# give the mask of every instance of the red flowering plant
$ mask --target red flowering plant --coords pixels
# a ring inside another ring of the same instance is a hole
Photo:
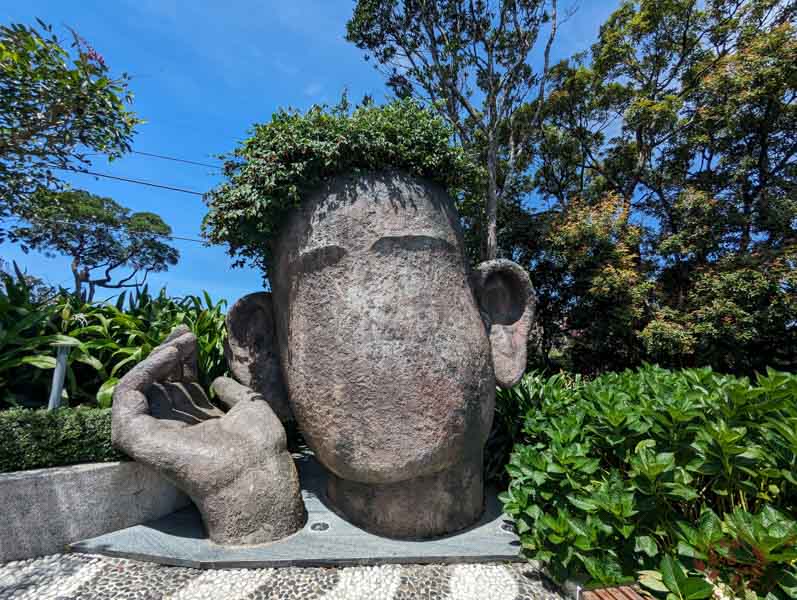
[[[37,20],[38,27],[15,23],[0,26],[0,218],[12,215],[25,219],[29,198],[42,189],[61,191],[69,187],[61,173],[86,169],[101,155],[113,160],[129,152],[136,127],[141,121],[130,109],[132,98],[127,74],[114,75],[106,64],[104,57],[72,29],[70,43],[60,40],[50,25]],[[0,239],[6,229],[0,225]]]
[[[95,48],[84,38],[75,31],[70,28],[74,41],[72,46],[76,48],[81,58],[89,62],[93,62],[102,69],[106,69],[106,64],[103,56],[97,52]]]

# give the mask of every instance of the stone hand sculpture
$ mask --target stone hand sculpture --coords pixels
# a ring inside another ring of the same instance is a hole
[[[298,530],[304,523],[304,507],[301,499],[297,471],[287,448],[284,428],[262,396],[229,378],[218,378],[212,383],[215,393],[228,410],[226,414],[211,404],[196,380],[196,337],[183,325],[174,330],[167,340],[120,380],[113,396],[112,437],[114,445],[132,458],[153,467],[189,495],[199,509],[211,540],[221,544],[258,544],[280,539]]]
[[[493,421],[495,385],[512,386],[523,375],[526,359],[526,342],[533,315],[534,295],[527,273],[507,259],[485,262],[472,272],[467,263],[459,218],[450,197],[438,186],[397,172],[334,178],[291,211],[272,244],[271,281],[273,292],[248,295],[233,306],[228,316],[230,343],[243,355],[264,357],[260,364],[272,385],[287,391],[291,411],[311,449],[330,473],[327,495],[332,506],[352,522],[374,532],[394,537],[428,537],[452,532],[473,524],[483,511],[483,448]],[[257,343],[242,334],[251,323],[258,323]]]

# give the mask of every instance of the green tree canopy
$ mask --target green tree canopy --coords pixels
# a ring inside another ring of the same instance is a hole
[[[112,159],[128,151],[135,125],[140,122],[125,106],[133,99],[128,89],[128,75],[112,77],[102,56],[75,32],[71,32],[71,48],[66,48],[47,25],[39,21],[40,29],[19,24],[0,26],[0,218],[16,212],[31,194],[40,188],[57,189],[63,187],[62,179],[52,170],[59,169],[73,170],[88,165],[90,153],[102,153]]]
[[[590,336],[581,328],[571,348],[589,347],[594,355],[580,366],[602,363],[607,353],[687,366],[707,363],[724,370],[762,370],[767,364],[788,369],[797,368],[797,187],[797,34],[794,3],[771,0],[673,0],[625,0],[606,22],[590,52],[561,63],[552,70],[552,88],[545,102],[543,135],[536,143],[540,163],[535,170],[537,191],[549,200],[557,219],[538,219],[544,238],[557,237],[545,232],[545,223],[573,222],[585,205],[601,207],[609,197],[619,200],[619,232],[639,229],[638,241],[629,247],[625,234],[615,238],[635,256],[635,267],[626,273],[625,287],[636,290],[634,309],[595,313],[595,319],[619,319],[613,329],[625,328],[633,334],[607,348],[605,336]],[[616,259],[591,243],[578,245],[582,253],[607,257],[601,268],[570,274],[550,285],[550,305],[559,309],[547,315],[550,331],[570,329],[602,289],[600,276]],[[516,251],[524,252],[535,281],[551,276],[544,271],[557,247],[525,244],[515,237]],[[574,289],[569,283],[586,278],[592,285]],[[630,302],[617,297],[616,301],[630,309]]]
[[[176,264],[180,253],[162,240],[171,234],[171,228],[156,214],[145,212],[133,213],[110,198],[104,198],[79,190],[52,192],[41,190],[28,198],[22,217],[27,223],[12,227],[9,232],[11,240],[21,243],[23,251],[38,250],[50,256],[60,254],[71,258],[71,271],[73,276],[76,296],[91,302],[98,287],[115,289],[141,286],[150,272],[161,272]],[[120,269],[128,271],[123,277],[114,272]]]

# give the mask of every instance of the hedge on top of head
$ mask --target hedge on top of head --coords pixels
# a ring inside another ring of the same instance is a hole
[[[255,125],[251,136],[240,144],[231,155],[225,156],[224,174],[227,180],[205,196],[209,209],[202,226],[204,236],[212,243],[225,244],[235,266],[253,265],[267,277],[270,258],[269,240],[274,236],[289,210],[300,205],[307,193],[332,176],[392,168],[435,181],[456,197],[479,177],[478,170],[460,147],[452,143],[452,131],[442,119],[410,99],[398,100],[382,106],[365,104],[350,111],[345,96],[336,107],[314,106],[303,114],[297,111],[280,109],[268,123]]]

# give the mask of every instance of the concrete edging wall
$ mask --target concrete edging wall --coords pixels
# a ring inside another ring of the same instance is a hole
[[[0,562],[24,559],[65,551],[67,544],[138,524],[164,516],[191,503],[187,497],[150,468],[135,462],[113,462],[109,463],[96,463],[0,474]]]

